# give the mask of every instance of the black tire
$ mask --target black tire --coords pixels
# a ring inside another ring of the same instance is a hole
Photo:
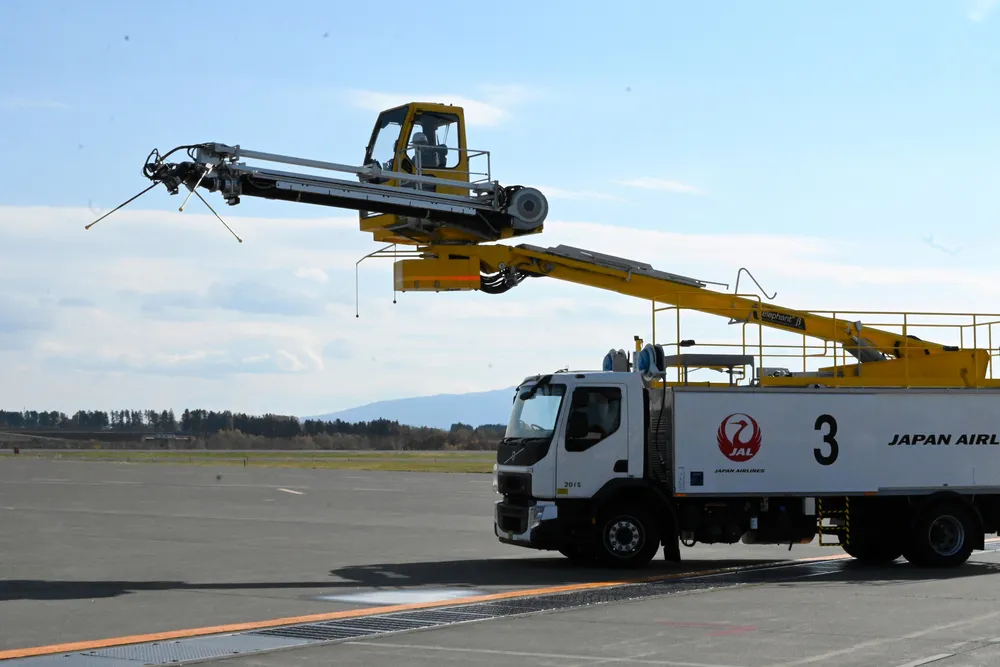
[[[898,510],[892,505],[876,500],[859,499],[851,502],[848,517],[837,534],[843,544],[843,549],[860,564],[877,566],[890,564],[901,557],[904,551],[906,532],[898,520]]]
[[[603,513],[597,523],[599,552],[602,562],[617,568],[636,568],[646,566],[656,555],[660,546],[660,529],[649,513],[635,507],[615,507]]]
[[[975,541],[972,536],[977,529],[977,523],[971,509],[959,502],[952,501],[933,504],[920,512],[915,523],[911,537],[912,543],[907,547],[908,558],[914,565],[939,568],[959,566],[966,562],[971,555]]]
[[[903,555],[903,546],[894,540],[886,538],[876,538],[867,540],[861,543],[849,544],[843,546],[844,551],[860,563],[867,565],[886,565],[895,561]]]

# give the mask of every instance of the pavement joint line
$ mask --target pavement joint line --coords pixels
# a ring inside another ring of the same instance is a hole
[[[901,665],[896,666],[899,667],[919,667],[947,658],[951,657],[955,654],[949,653],[942,653],[911,661]]]
[[[833,650],[820,654],[774,666],[775,667],[790,667],[823,661],[847,655],[863,649],[916,639],[933,633],[964,626],[972,625],[1000,615],[1000,611],[993,611],[982,615],[963,619],[939,625],[927,627],[904,635],[896,636],[880,637],[859,642],[851,646]]]
[[[683,661],[647,659],[643,657],[628,657],[584,655],[560,653],[550,653],[477,648],[471,647],[452,647],[415,644],[383,643],[375,644],[361,640],[344,641],[344,645],[381,649],[414,650],[462,653],[486,655],[501,655],[513,657],[559,659],[564,660],[573,659],[587,661],[583,664],[592,664],[624,662],[633,664],[656,665],[667,667],[746,667],[743,665],[735,665],[711,663],[699,663]]]
[[[328,621],[378,616],[399,612],[425,610],[442,607],[461,608],[480,603],[600,589],[606,589],[648,583],[693,579],[767,569],[775,570],[817,563],[850,559],[846,553],[769,563],[727,567],[609,581],[569,584],[526,589],[453,599],[372,607],[273,619],[107,638],[0,651],[0,661],[12,659],[85,651],[161,641],[187,639],[210,635],[227,634]]]
[[[591,582],[532,588],[453,599],[372,607],[266,620],[143,634],[0,651],[0,661],[57,654],[88,651],[170,640],[181,640],[209,636],[278,628],[284,626],[297,626],[329,621],[381,616],[406,611],[419,611],[445,607],[459,611],[463,608],[477,604],[533,597],[544,597],[555,594],[619,588],[634,585],[672,581],[680,581],[762,570],[779,570],[811,564],[852,559],[850,555],[844,553],[827,556],[808,557],[800,559],[673,573],[613,581]],[[1000,538],[985,541],[987,545],[1000,545]]]

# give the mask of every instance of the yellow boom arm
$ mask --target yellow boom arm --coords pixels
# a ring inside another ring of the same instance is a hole
[[[839,344],[859,361],[858,365],[825,370],[844,378],[856,378],[842,383],[858,385],[885,384],[894,386],[901,384],[944,386],[970,386],[985,378],[990,355],[984,350],[966,350],[920,340],[915,337],[864,326],[860,323],[777,306],[752,298],[712,290],[702,281],[657,270],[647,264],[562,245],[553,248],[519,245],[482,244],[453,246],[424,246],[420,258],[399,260],[394,267],[395,287],[400,291],[481,290],[490,293],[502,293],[514,287],[526,278],[544,276],[684,308],[787,331]],[[801,384],[803,379],[771,378],[769,384]],[[864,380],[859,377],[862,363],[864,367]]]

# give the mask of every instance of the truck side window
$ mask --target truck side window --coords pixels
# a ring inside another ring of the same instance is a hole
[[[620,388],[604,387],[581,387],[574,390],[568,422],[565,443],[566,452],[580,452],[589,449],[618,430],[621,420],[621,392]]]

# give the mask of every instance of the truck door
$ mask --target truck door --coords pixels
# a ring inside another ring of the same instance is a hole
[[[556,481],[557,498],[578,497],[587,498],[592,496],[611,479],[628,476],[628,414],[625,385],[607,385],[595,386],[581,385],[574,389],[562,426],[563,437],[558,442]]]

